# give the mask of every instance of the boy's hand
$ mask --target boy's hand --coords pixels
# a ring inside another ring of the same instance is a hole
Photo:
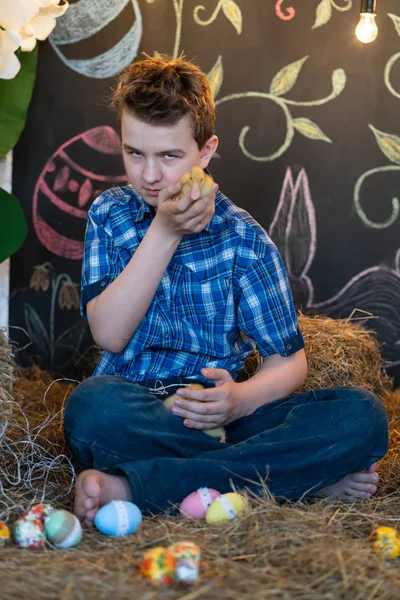
[[[215,197],[218,185],[214,183],[207,191],[206,195],[202,195],[198,185],[194,185],[185,191],[182,191],[183,185],[182,181],[162,189],[159,194],[157,210],[154,222],[156,222],[171,233],[181,236],[192,233],[197,233],[203,230],[212,218],[215,211]],[[174,198],[179,194],[179,199]]]
[[[237,401],[235,392],[239,384],[234,382],[227,370],[223,369],[206,368],[201,370],[204,377],[215,381],[215,387],[201,390],[193,390],[185,388],[178,389],[176,393],[182,398],[176,400],[172,409],[173,413],[184,418],[184,425],[190,428],[199,429],[211,429],[217,427],[223,426],[245,415],[243,408]],[[185,401],[184,397],[191,398]]]

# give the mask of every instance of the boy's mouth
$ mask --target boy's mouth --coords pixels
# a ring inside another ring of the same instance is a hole
[[[155,197],[157,197],[160,191],[160,189],[155,189],[145,188],[145,192],[150,196]]]

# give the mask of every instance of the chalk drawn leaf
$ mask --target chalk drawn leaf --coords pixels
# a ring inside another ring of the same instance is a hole
[[[293,125],[297,131],[306,137],[310,139],[319,140],[325,141],[332,144],[332,140],[324,134],[317,124],[307,118],[298,118],[293,120]]]
[[[400,137],[383,132],[377,129],[373,126],[369,125],[375,136],[377,142],[380,148],[387,158],[391,161],[397,164],[400,164]]]
[[[240,35],[242,31],[242,14],[240,9],[238,5],[232,0],[224,0],[222,7],[224,13],[227,18],[232,24],[235,28],[238,34]]]
[[[295,84],[297,80],[301,70],[304,63],[309,57],[307,54],[306,56],[299,60],[289,64],[279,71],[274,77],[271,84],[270,89],[270,94],[277,96],[281,96],[287,93]]]
[[[220,54],[215,64],[207,76],[209,84],[213,93],[215,98],[219,92],[223,82],[223,70],[222,57]]]
[[[67,366],[76,356],[79,351],[82,340],[86,330],[86,321],[80,318],[77,322],[61,334],[57,339],[55,343],[55,364],[58,368]],[[69,356],[67,362],[61,365],[61,361],[67,356]]]
[[[332,75],[332,83],[333,91],[336,97],[341,94],[344,89],[346,85],[346,72],[342,69],[338,68],[340,69],[335,69],[335,70]]]
[[[24,313],[27,330],[29,335],[31,339],[40,349],[46,356],[50,356],[50,343],[48,334],[44,326],[42,321],[36,312],[29,304],[25,303],[24,306]]]
[[[328,23],[331,18],[332,14],[332,6],[330,0],[322,0],[318,6],[316,12],[316,18],[314,23],[311,29],[315,29]]]
[[[388,15],[392,20],[394,24],[396,30],[399,36],[400,36],[400,17],[391,13],[388,13]]]

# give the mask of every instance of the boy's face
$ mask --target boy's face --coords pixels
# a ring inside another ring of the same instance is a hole
[[[200,151],[196,143],[190,121],[190,117],[184,116],[176,125],[154,125],[146,123],[134,116],[131,112],[123,110],[121,122],[122,148],[125,167],[130,183],[149,205],[156,207],[159,192],[169,184],[177,182],[183,174],[189,171],[192,167],[197,165],[206,168],[218,144],[217,136],[212,136]]]

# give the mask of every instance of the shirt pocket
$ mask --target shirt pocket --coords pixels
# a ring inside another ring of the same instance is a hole
[[[219,318],[224,319],[228,309],[228,305],[230,301],[231,281],[230,277],[219,274],[215,272],[196,272],[188,267],[178,264],[173,265],[172,282],[172,287],[174,294],[172,300],[178,317],[190,323],[196,324],[200,324],[215,318]]]

